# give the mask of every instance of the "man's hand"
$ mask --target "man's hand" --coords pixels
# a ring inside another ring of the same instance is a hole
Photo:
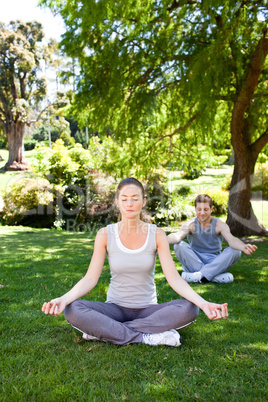
[[[256,245],[246,244],[243,249],[243,252],[248,255],[250,255],[254,253],[257,248],[257,246]]]

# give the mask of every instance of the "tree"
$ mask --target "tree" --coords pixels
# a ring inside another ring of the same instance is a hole
[[[41,47],[39,46],[44,36],[41,24],[37,22],[30,22],[24,23],[20,21],[12,21],[7,25],[0,23],[0,122],[7,137],[9,150],[9,158],[3,170],[25,170],[29,167],[24,155],[24,149],[23,145],[24,137],[25,125],[31,123],[29,119],[29,111],[32,101],[37,103],[46,95],[46,90],[45,79],[39,77],[40,63],[43,57]]]
[[[267,27],[268,1],[198,0],[120,1],[116,2],[87,0],[78,1],[40,0],[61,14],[67,27],[61,46],[65,53],[78,61],[80,68],[76,95],[70,112],[82,122],[88,121],[93,129],[102,131],[108,126],[121,141],[128,137],[132,139],[135,157],[147,162],[158,153],[167,163],[179,160],[187,163],[196,164],[197,159],[202,160],[201,144],[212,149],[214,141],[227,136],[233,147],[235,163],[230,192],[227,221],[233,233],[238,235],[267,234],[254,215],[250,202],[252,178],[257,157],[268,141],[267,111],[268,67],[267,63],[268,43]],[[144,139],[144,146],[138,152],[135,148],[135,140],[138,136]],[[222,123],[220,131],[216,131],[219,126],[219,115]]]

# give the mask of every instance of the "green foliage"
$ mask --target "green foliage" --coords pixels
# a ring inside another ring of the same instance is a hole
[[[0,133],[0,149],[6,149],[8,148],[7,137],[3,135]]]
[[[259,164],[256,172],[254,176],[252,190],[261,192],[262,196],[263,199],[268,200],[268,163],[264,163],[266,164]]]
[[[94,171],[96,162],[94,159],[94,156],[92,156],[91,152],[84,149],[81,144],[75,144],[75,146],[68,151],[68,153],[73,162],[75,162],[78,166],[78,167],[76,171],[76,180],[80,185],[84,185],[86,182],[86,178],[91,171]]]
[[[159,147],[169,161],[194,164],[198,170],[201,143],[208,149],[214,148],[218,151],[230,144],[229,124],[231,117],[231,110],[236,94],[246,75],[246,70],[258,41],[266,30],[267,5],[254,3],[249,6],[243,3],[239,6],[236,2],[228,2],[224,5],[210,1],[193,3],[168,1],[148,2],[133,2],[129,7],[120,2],[113,3],[108,0],[97,2],[91,0],[78,3],[74,0],[66,2],[55,0],[41,0],[42,3],[60,12],[68,29],[64,35],[61,47],[66,54],[76,60],[80,68],[76,93],[68,114],[79,120],[81,127],[89,123],[93,130],[105,135],[108,127],[116,138],[122,140],[133,138],[133,147],[140,136],[149,138],[151,142],[143,145],[143,152],[154,167],[154,155],[160,155]],[[259,119],[259,124],[255,124],[255,138],[265,130],[265,80],[262,76],[254,102],[256,113],[252,113],[252,118]],[[136,151],[129,156],[135,164]],[[263,70],[263,77],[267,67],[266,63]],[[247,28],[250,19],[252,28]]]
[[[52,151],[48,146],[44,146],[44,144],[42,143],[38,143],[34,150],[34,157],[32,162],[31,165],[32,168],[34,173],[38,174],[38,175],[46,177],[46,176],[49,172],[49,158],[52,153]]]
[[[56,41],[50,41],[47,45],[43,44],[44,33],[41,24],[36,21],[28,22],[18,21],[12,21],[8,24],[0,23],[0,123],[7,138],[9,147],[9,160],[5,168],[15,170],[28,168],[24,155],[23,141],[25,133],[25,127],[31,125],[33,121],[31,112],[38,109],[38,107],[46,95],[46,80],[42,75],[42,71],[45,63],[47,68],[50,65],[56,68],[55,60],[52,59],[58,51]],[[50,116],[52,131],[52,136],[63,139],[66,145],[74,144],[74,140],[70,136],[70,132],[67,121],[57,113],[57,118],[55,114]],[[37,137],[43,136],[42,141],[47,140],[45,129],[38,131],[36,138],[24,140],[25,150],[33,149],[36,141],[41,139]],[[58,93],[57,96],[57,108],[62,107],[66,104],[66,97]],[[55,110],[55,102],[54,106],[50,105],[49,110]],[[44,115],[41,112],[39,117]]]
[[[54,204],[57,210],[54,225],[59,228],[71,225],[83,225],[89,222],[92,224],[93,222],[102,223],[108,219],[113,220],[117,220],[117,213],[113,207],[115,184],[114,178],[109,178],[99,171],[102,161],[101,154],[105,155],[107,143],[103,144],[96,138],[91,138],[90,145],[88,150],[84,149],[81,144],[76,144],[70,149],[65,146],[62,140],[57,140],[53,145],[52,149],[40,146],[36,148],[35,159],[32,164],[35,174],[45,177],[54,185],[59,185],[62,190],[60,193],[55,195]],[[82,231],[85,226],[80,226]]]
[[[7,138],[8,142],[8,147],[10,152],[8,161],[5,168],[10,169],[23,170],[28,167],[24,155],[24,151],[23,142],[26,124],[30,126],[31,122],[30,110],[32,105],[38,104],[46,95],[46,83],[44,78],[40,74],[41,67],[40,64],[43,57],[43,48],[41,44],[44,35],[41,24],[35,21],[25,23],[19,20],[5,24],[0,22],[0,123]]]
[[[153,217],[155,224],[162,225],[166,226],[170,225],[172,226],[177,225],[180,221],[191,218],[195,216],[194,201],[195,196],[189,186],[181,186],[172,192],[168,192],[166,197],[165,202],[161,203],[155,213]]]
[[[48,116],[43,116],[40,122],[37,122],[37,130],[33,134],[33,139],[37,141],[49,141],[49,130],[50,134],[51,142],[55,142],[59,139],[63,140],[65,146],[74,146],[75,142],[74,138],[71,137],[71,133],[68,121],[63,117],[59,115],[59,112],[55,106],[50,106]]]
[[[7,188],[3,193],[4,206],[1,215],[1,219],[5,224],[12,225],[20,223],[29,224],[39,224],[38,220],[35,218],[39,211],[39,219],[42,219],[44,212],[44,206],[48,206],[49,204],[53,204],[53,194],[54,190],[53,185],[50,184],[48,180],[42,178],[36,179],[28,178],[24,178]],[[53,206],[50,214],[53,215]],[[50,219],[46,217],[48,222]],[[35,216],[31,219],[33,214]]]
[[[74,161],[69,154],[68,150],[64,145],[62,140],[57,140],[53,146],[53,150],[51,154],[48,158],[49,166],[48,172],[50,176],[50,181],[57,184],[65,185],[74,184],[76,180],[76,173],[80,165]]]
[[[260,164],[263,164],[268,162],[268,157],[264,152],[259,154],[257,162]]]
[[[9,126],[4,124],[4,120],[8,118],[14,123],[19,122],[24,124],[29,122],[29,113],[30,103],[32,99],[36,102],[44,97],[46,92],[46,87],[44,79],[37,74],[40,69],[40,62],[42,58],[42,50],[40,45],[44,35],[41,24],[35,21],[24,23],[21,21],[12,21],[7,25],[0,23],[0,75],[1,87],[0,91],[1,95],[0,100],[0,121],[6,134],[10,134],[7,129]]]
[[[192,198],[182,197],[176,197],[176,198],[168,202],[165,207],[160,208],[158,212],[155,214],[154,221],[156,223],[159,225],[170,225],[174,223],[178,224],[180,221],[191,218],[195,216],[195,211]]]
[[[38,141],[34,140],[36,139],[30,137],[26,137],[24,140],[24,148],[26,151],[31,150],[33,150],[38,143]]]
[[[181,175],[183,179],[188,180],[193,180],[201,176],[203,171],[203,169],[197,168],[195,168],[190,165],[186,166],[188,167],[185,167],[183,172],[182,175]]]
[[[205,193],[207,194],[212,198],[213,202],[213,214],[218,215],[222,215],[227,213],[229,193],[226,191],[209,190]]]
[[[232,175],[226,175],[224,179],[222,180],[221,185],[221,189],[224,191],[229,191],[230,189],[232,177]]]
[[[69,135],[71,134],[67,133],[63,133],[60,135],[60,139],[62,139],[64,144],[67,146],[74,146],[75,142],[74,138]]]
[[[212,166],[208,161],[202,162],[202,152],[204,148],[210,155],[215,147],[218,152],[232,145],[234,152],[234,162],[239,173],[235,179],[242,180],[244,173],[249,184],[257,157],[268,142],[267,129],[267,111],[268,33],[267,29],[268,9],[267,2],[207,1],[180,1],[166,0],[142,2],[133,0],[130,5],[123,2],[84,0],[80,1],[40,0],[61,14],[68,28],[61,43],[62,50],[76,61],[79,72],[76,76],[77,88],[67,113],[79,121],[80,126],[90,125],[91,129],[105,137],[108,127],[112,136],[121,142],[131,143],[131,151],[127,161],[128,165],[139,163],[144,174],[149,175],[148,168],[166,167],[167,163],[180,169],[184,164],[194,178],[203,167]],[[241,200],[245,193],[237,191],[230,200],[236,207],[237,214],[246,219]],[[229,215],[229,223],[237,233],[247,232],[246,228]],[[245,195],[250,202],[250,187]]]
[[[74,135],[74,137],[73,137],[76,143],[80,143],[85,148],[87,148],[88,145],[86,141],[86,137],[84,133],[79,130],[77,130]]]
[[[147,179],[144,185],[146,197],[146,211],[150,218],[147,220],[153,220],[155,221],[157,213],[165,207],[168,201],[170,195],[168,190],[167,179],[158,172],[158,174],[153,175]]]
[[[180,186],[178,190],[177,189],[177,194],[181,196],[189,196],[187,195],[191,194],[192,191],[190,186]]]

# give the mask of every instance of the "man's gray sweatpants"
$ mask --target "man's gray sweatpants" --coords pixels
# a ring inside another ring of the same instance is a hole
[[[176,255],[178,259],[182,265],[182,269],[187,272],[201,272],[206,279],[210,281],[215,275],[222,273],[227,272],[230,267],[240,259],[241,255],[241,251],[236,250],[230,247],[228,247],[218,254],[202,253],[192,249],[188,243],[182,241],[174,245],[174,250]]]
[[[94,336],[100,340],[119,345],[123,345],[129,343],[142,343],[144,333],[160,333],[172,329],[180,329],[192,323],[197,318],[199,310],[197,306],[184,299],[177,299],[166,303],[150,305],[149,307],[135,309],[122,307],[112,303],[83,300],[76,300],[65,308],[64,313],[66,320],[75,328],[84,333]]]

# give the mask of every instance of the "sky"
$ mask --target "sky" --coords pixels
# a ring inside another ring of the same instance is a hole
[[[0,21],[6,23],[10,22],[11,20],[15,20],[19,19],[25,22],[31,21],[35,20],[42,23],[44,30],[46,39],[53,38],[58,41],[61,39],[61,35],[64,31],[64,25],[60,16],[53,16],[52,12],[47,8],[46,9],[38,7],[38,0],[7,0],[2,5],[0,13]]]

